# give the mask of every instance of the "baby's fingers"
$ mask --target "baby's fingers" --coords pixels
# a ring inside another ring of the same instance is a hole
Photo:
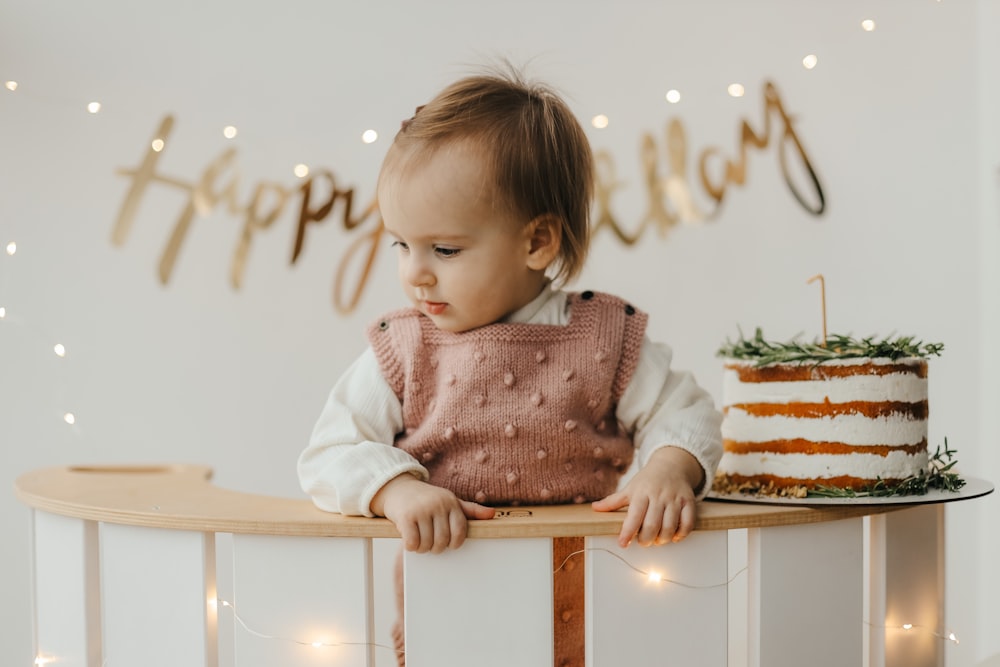
[[[396,526],[405,550],[420,552],[421,538],[419,524],[415,521],[400,521]]]
[[[679,542],[688,536],[694,529],[696,521],[696,504],[692,501],[682,503],[677,529],[672,538],[673,542]]]
[[[617,492],[592,503],[592,509],[601,512],[606,512],[615,511],[629,504],[629,498],[627,494],[623,492]]]
[[[639,537],[639,545],[646,546],[651,543],[651,538],[644,538],[641,532],[648,517],[648,499],[636,499],[629,505],[627,514],[619,535],[619,543],[622,548],[627,548],[636,537]]]
[[[680,508],[675,503],[668,503],[660,513],[647,515],[646,521],[648,522],[651,531],[656,530],[652,542],[657,545],[663,545],[676,540],[679,519],[680,517]],[[647,528],[644,524],[644,530]]]
[[[460,510],[455,510],[450,513],[448,521],[449,529],[449,543],[445,545],[455,549],[459,548],[465,541],[467,534],[468,524],[465,514]]]

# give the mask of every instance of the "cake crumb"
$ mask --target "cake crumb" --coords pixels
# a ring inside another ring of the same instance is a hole
[[[809,490],[807,486],[800,485],[777,487],[772,481],[764,482],[746,481],[736,482],[726,475],[720,474],[715,477],[712,490],[721,494],[739,494],[766,497],[806,498]]]

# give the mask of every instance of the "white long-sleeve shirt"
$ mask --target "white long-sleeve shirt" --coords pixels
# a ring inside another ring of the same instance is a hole
[[[301,486],[320,509],[350,515],[372,516],[370,501],[383,485],[400,474],[411,473],[426,481],[429,473],[417,460],[393,445],[395,436],[403,430],[402,405],[384,378],[372,349],[368,348],[344,373],[333,388],[313,430],[310,441],[297,462]],[[707,494],[722,452],[720,427],[721,417],[709,394],[699,387],[689,373],[670,370],[672,351],[666,344],[653,343],[647,337],[643,340],[637,368],[617,407],[616,417],[631,436],[638,452],[632,468],[644,466],[653,452],[664,446],[676,446],[692,454],[702,466],[705,478],[698,497]],[[537,298],[504,320],[510,322],[565,326],[570,319],[566,292],[546,288]]]

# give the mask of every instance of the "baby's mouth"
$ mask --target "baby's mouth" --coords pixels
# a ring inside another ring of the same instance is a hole
[[[447,306],[447,303],[441,302],[424,301],[424,307],[427,313],[431,315],[438,315],[442,314]]]

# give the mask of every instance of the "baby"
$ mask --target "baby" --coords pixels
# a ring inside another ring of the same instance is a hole
[[[671,370],[671,349],[645,337],[646,314],[615,296],[589,291],[570,293],[556,288],[579,274],[588,250],[593,160],[584,132],[564,102],[546,86],[527,82],[514,71],[467,77],[449,86],[404,122],[383,162],[376,193],[385,228],[398,253],[399,280],[413,307],[386,314],[366,331],[370,346],[335,384],[297,467],[302,486],[320,509],[352,515],[385,516],[396,525],[406,550],[437,553],[464,543],[468,520],[492,519],[496,505],[586,503],[602,513],[628,507],[618,539],[622,546],[662,544],[683,539],[695,526],[696,499],[707,493],[721,454],[720,414],[689,374]],[[638,457],[636,473],[618,488],[634,457]]]

